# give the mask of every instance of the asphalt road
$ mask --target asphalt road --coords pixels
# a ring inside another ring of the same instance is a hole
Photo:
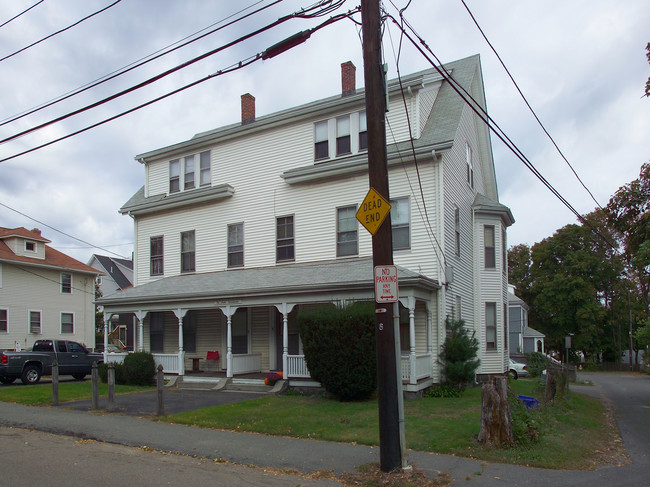
[[[213,430],[162,423],[136,416],[84,412],[82,405],[77,409],[32,407],[0,402],[0,425],[41,431],[133,447],[145,446],[154,450],[210,459],[221,459],[241,465],[252,465],[267,469],[296,469],[305,474],[323,470],[331,470],[335,472],[352,471],[358,466],[378,461],[378,449],[357,445],[315,441]],[[489,463],[465,458],[411,451],[407,453],[407,460],[433,479],[440,471],[452,474],[453,485],[492,486],[575,486],[586,487],[647,485],[650,464],[648,460],[650,425],[650,376],[623,374],[581,374],[581,378],[592,379],[594,386],[570,386],[573,391],[587,393],[613,405],[624,443],[632,460],[632,464],[604,467],[591,471],[533,469],[520,466]],[[5,461],[11,461],[12,468],[15,463],[0,441],[0,471],[5,471]],[[212,400],[226,393],[210,391],[190,391],[199,395],[204,394]],[[199,403],[189,400],[183,407],[191,408]],[[36,485],[56,485],[45,482]],[[139,393],[133,395],[145,400]],[[202,485],[185,482],[185,485]],[[243,482],[231,485],[247,485]]]

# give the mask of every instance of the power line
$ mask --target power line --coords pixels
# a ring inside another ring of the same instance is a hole
[[[0,127],[30,115],[36,112],[54,105],[118,77],[146,64],[188,45],[256,14],[285,0],[276,0],[267,5],[201,35],[192,39],[192,37],[252,7],[250,6],[245,8],[193,34],[171,44],[157,51],[84,85],[76,89],[59,96],[49,101],[6,119],[0,122]],[[262,0],[253,5],[260,4]],[[183,41],[191,38],[191,40],[184,42]]]
[[[266,53],[259,53],[210,75],[190,83],[156,98],[91,125],[61,137],[32,148],[16,154],[0,159],[0,163],[22,156],[92,129],[138,110],[169,97],[216,77],[241,69],[263,58]],[[358,11],[358,7],[345,14],[340,14],[331,18],[306,32],[312,33],[330,24],[349,17]],[[234,45],[238,41],[234,41],[229,45]],[[270,25],[278,24],[279,20]],[[243,37],[249,37],[253,34],[249,34]]]
[[[121,2],[121,0],[117,0],[110,5],[91,14],[68,26],[45,37],[6,56],[0,59],[0,63],[1,62],[18,54],[40,43],[61,33],[66,31],[88,19],[89,19],[107,10],[117,4]]]
[[[112,254],[118,257],[129,260],[128,258],[116,253],[78,238],[69,234],[50,225],[34,218],[1,202],[0,201],[0,206],[4,207],[27,218],[31,220],[55,231],[72,239],[82,243],[91,247],[92,248],[96,248]]]
[[[57,286],[61,284],[61,282],[57,280],[42,275],[24,268],[23,266],[17,265],[15,267],[20,270],[24,272],[54,283],[58,285]],[[91,292],[72,286],[71,285],[71,289],[87,294],[94,296],[95,292]],[[61,269],[67,270],[74,271],[74,269],[69,269],[63,268]]]
[[[592,193],[579,176],[574,168],[559,147],[554,139],[547,130],[535,112],[508,69],[500,56],[494,47],[488,39],[486,35],[478,23],[473,14],[465,2],[465,0],[460,0],[469,14],[471,18],[486,42],[494,53],[517,90],[535,119],[554,146],[562,158],[566,163],[580,183],[590,196],[599,208],[603,209]]]
[[[557,189],[552,186],[507,135],[493,119],[489,116],[485,110],[447,70],[423,39],[406,20],[402,16],[402,21],[417,38],[423,48],[406,32],[393,16],[387,13],[387,17],[391,19],[404,33],[405,36],[442,77],[448,82],[450,87],[460,96],[475,113],[487,126],[524,164],[576,217],[583,224],[589,226],[594,233],[598,235],[611,247],[616,251],[617,246],[613,244],[566,200]],[[429,58],[423,49],[426,49],[434,58],[438,64]]]
[[[286,15],[267,25],[261,28],[242,36],[237,39],[189,60],[148,79],[126,89],[95,102],[61,116],[0,140],[0,144],[3,144],[56,123],[94,108],[144,87],[217,53],[234,46],[244,41],[256,36],[281,24],[294,18],[312,18],[316,16],[320,16],[324,11],[331,11],[333,6],[337,8],[343,3],[343,0],[339,0],[334,4],[313,13],[306,13],[319,8],[324,2],[321,2],[301,11]],[[332,3],[330,0],[325,3]],[[1,162],[8,159],[2,159]]]
[[[45,0],[39,0],[38,2],[24,10],[18,14],[1,24],[0,23],[0,28],[4,27],[6,25],[17,18],[21,16],[30,10],[37,6]]]

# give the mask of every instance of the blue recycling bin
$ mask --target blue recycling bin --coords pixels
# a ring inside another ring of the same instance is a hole
[[[538,407],[540,403],[541,402],[537,399],[533,397],[528,396],[518,395],[517,398],[525,405],[526,409],[534,409]]]

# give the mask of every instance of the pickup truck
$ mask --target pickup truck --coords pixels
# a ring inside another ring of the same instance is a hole
[[[46,339],[36,341],[31,351],[14,352],[10,351],[0,352],[0,383],[11,384],[19,377],[24,384],[38,384],[42,375],[51,375],[52,365],[56,359],[60,375],[70,375],[79,381],[91,372],[93,362],[103,363],[103,354],[90,352],[82,345],[76,342],[65,340],[52,340]]]

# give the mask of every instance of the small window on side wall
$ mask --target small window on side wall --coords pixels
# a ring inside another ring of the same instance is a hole
[[[150,242],[150,275],[152,276],[163,275],[164,271],[163,266],[163,236],[157,236],[155,237],[151,237]]]
[[[336,152],[337,156],[349,154],[351,153],[350,126],[350,116],[344,116],[336,119],[337,136],[336,137]]]
[[[228,253],[228,268],[239,267],[244,267],[244,238],[243,223],[234,224],[228,225],[227,235]]]
[[[485,305],[485,311],[486,341],[486,350],[496,350],[497,340],[496,342],[497,318],[497,304],[494,302],[486,302]]]
[[[29,310],[29,332],[35,334],[41,334],[41,311],[35,311]]]
[[[276,220],[276,259],[278,262],[283,261],[293,261],[295,258],[294,233],[294,216],[287,216],[285,217],[278,217]]]
[[[170,161],[169,166],[169,193],[174,193],[180,191],[180,161],[178,159]]]
[[[492,225],[484,225],[484,251],[485,269],[494,269],[496,264],[495,259],[495,227]]]
[[[71,294],[72,292],[72,274],[68,273],[61,273],[61,293],[66,294]]]
[[[61,334],[74,334],[74,315],[71,313],[61,313]]]
[[[366,111],[359,112],[359,150],[368,150],[367,126]]]
[[[390,200],[390,203],[392,207],[390,211],[392,235],[393,250],[401,250],[410,248],[410,210],[409,199],[407,197]]]

